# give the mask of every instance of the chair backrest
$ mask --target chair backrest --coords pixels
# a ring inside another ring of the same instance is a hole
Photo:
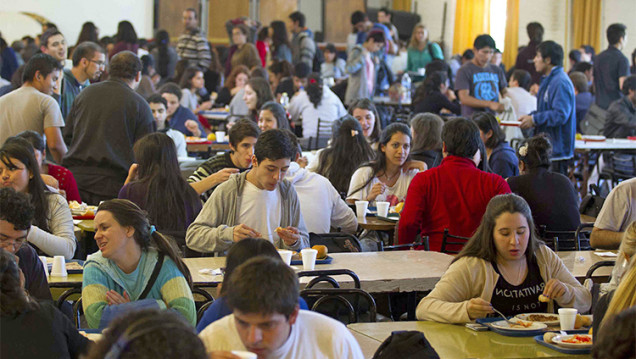
[[[579,250],[590,250],[591,248],[589,239],[592,230],[594,226],[594,222],[583,222],[578,226],[576,231],[575,238],[578,238],[579,244]]]
[[[205,312],[213,303],[215,301],[206,301],[197,311],[197,324],[199,323]]]
[[[361,252],[361,245],[359,240],[355,235],[344,233],[324,233],[318,234],[314,233],[310,233],[310,246],[319,245],[325,245],[327,248],[329,253],[356,252]]]
[[[580,250],[580,242],[577,236],[577,231],[552,231],[547,229],[545,225],[540,225],[538,231],[539,237],[543,239],[549,247],[556,251],[573,250]]]
[[[413,243],[407,244],[400,244],[396,245],[384,246],[383,241],[378,241],[379,251],[390,251],[408,249],[414,250],[415,247],[424,246],[424,251],[429,251],[429,237],[427,236],[422,237],[418,234],[415,239]]]
[[[451,235],[448,228],[444,229],[441,251],[443,253],[458,254],[466,243],[470,238],[461,236]],[[458,249],[457,246],[462,246]]]
[[[604,267],[614,267],[616,261],[610,260],[606,260],[604,261],[600,261],[595,263],[589,268],[587,272],[583,284],[590,290],[592,297],[592,301],[589,312],[593,315],[593,310],[597,304],[600,294],[601,287],[601,283],[597,283],[592,280],[592,276],[597,269]]]
[[[332,135],[332,127],[333,121],[323,120],[319,118],[317,124],[316,137],[310,137],[308,144],[308,150],[314,150],[323,148],[327,147],[327,144]]]
[[[82,288],[78,287],[68,289],[61,294],[58,298],[55,303],[57,308],[63,311],[63,307],[69,298],[76,295],[78,296],[78,300],[72,301],[73,318],[72,318],[76,328],[80,328],[81,316],[83,314],[83,310],[81,304],[81,296]]]
[[[631,178],[636,176],[636,155],[632,154],[617,152],[613,152],[611,156],[611,168],[614,182],[616,183],[620,180]]]
[[[341,288],[326,288],[322,289],[313,288],[301,290],[300,295],[307,303],[313,303],[310,310],[318,312],[340,321],[345,324],[356,323],[362,321],[360,317],[363,316],[366,318],[368,312],[368,320],[363,320],[366,322],[375,322],[377,319],[377,310],[375,301],[371,295],[362,289],[354,288],[343,289]],[[362,304],[360,299],[363,299]]]
[[[338,275],[345,275],[351,277],[354,283],[354,287],[360,289],[361,287],[359,277],[352,271],[348,269],[328,269],[326,270],[302,271],[298,273],[298,277],[314,277],[306,286],[307,289],[312,288],[317,284],[322,282],[326,282],[330,284],[335,288],[340,288],[340,283],[331,276]]]

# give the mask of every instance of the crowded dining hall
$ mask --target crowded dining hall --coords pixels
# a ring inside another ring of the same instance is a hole
[[[634,0],[450,0],[218,0],[58,1],[30,0],[2,4],[0,17],[0,358],[138,358],[281,359],[496,358],[636,358],[636,48],[627,35],[636,28]]]

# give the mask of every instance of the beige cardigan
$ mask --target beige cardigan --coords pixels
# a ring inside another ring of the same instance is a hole
[[[499,278],[491,263],[476,257],[463,257],[449,267],[431,293],[421,300],[417,308],[416,313],[418,320],[427,320],[445,323],[464,323],[473,321],[469,318],[467,306],[470,299],[479,297],[490,303],[493,290]],[[572,307],[577,309],[581,312],[587,311],[591,305],[591,293],[574,278],[557,255],[550,249],[544,245],[540,245],[536,252],[537,261],[541,276],[546,283],[551,279],[556,278],[566,286],[566,293],[560,298],[556,300],[561,307]],[[548,304],[548,312],[554,312],[553,301]]]

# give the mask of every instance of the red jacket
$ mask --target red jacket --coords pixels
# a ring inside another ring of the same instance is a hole
[[[479,225],[487,205],[492,197],[511,192],[507,182],[499,175],[483,172],[475,167],[473,160],[456,156],[446,156],[439,166],[416,175],[410,185],[399,223],[399,244],[412,243],[419,229],[422,236],[429,236],[430,251],[441,251],[444,228],[448,228],[450,234],[468,237],[472,235]]]

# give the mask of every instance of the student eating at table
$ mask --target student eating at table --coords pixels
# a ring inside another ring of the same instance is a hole
[[[73,221],[70,209],[66,200],[60,195],[50,190],[44,183],[40,174],[39,165],[35,158],[33,148],[29,142],[22,138],[14,137],[8,139],[0,149],[0,170],[1,178],[0,187],[10,187],[17,191],[29,195],[31,202],[35,209],[35,217],[33,223],[28,232],[27,241],[35,247],[40,252],[49,256],[62,255],[68,260],[73,258],[77,244],[75,238]]]
[[[281,105],[274,101],[268,101],[261,106],[259,113],[258,122],[258,126],[261,131],[266,131],[273,128],[290,130],[291,129],[285,108]]]
[[[203,201],[207,201],[218,185],[228,180],[230,175],[248,170],[252,164],[252,158],[254,151],[254,146],[260,133],[259,129],[253,121],[246,119],[240,119],[229,129],[229,141],[230,151],[218,154],[201,164],[187,180],[190,184],[201,197]]]
[[[265,103],[273,100],[274,98],[268,82],[265,78],[259,77],[252,77],[245,86],[243,100],[247,106],[249,111],[248,116],[251,120],[258,121],[258,112]]]
[[[192,111],[196,115],[203,111],[211,109],[214,101],[213,99],[201,102],[200,99],[200,91],[204,90],[205,81],[204,83],[203,71],[198,67],[192,66],[185,69],[179,84],[182,92],[182,97],[180,101],[181,106],[185,107]],[[216,98],[216,95],[212,96]]]
[[[187,228],[198,214],[202,207],[198,194],[181,176],[173,141],[165,133],[153,133],[145,136],[136,142],[133,148],[136,161],[131,167],[125,183],[119,193],[119,198],[130,200],[148,213],[149,220],[163,233],[168,233],[176,239],[178,243],[185,243],[185,235]]]
[[[178,85],[174,83],[165,83],[158,91],[167,102],[167,120],[171,128],[179,131],[183,133],[187,136],[202,137],[206,135],[203,127],[194,114],[187,108],[179,104],[182,97],[182,92]]]
[[[204,313],[197,325],[197,332],[201,332],[210,324],[228,315],[232,314],[232,310],[229,306],[225,295],[228,291],[230,284],[230,277],[236,268],[250,259],[259,256],[272,258],[276,260],[282,260],[281,256],[271,242],[263,239],[247,238],[236,243],[228,252],[226,259],[225,269],[223,275],[223,281],[217,288],[218,295],[215,300]],[[300,309],[308,309],[307,303],[300,297],[298,298]]]
[[[378,149],[378,143],[382,129],[379,114],[375,106],[371,100],[367,98],[362,98],[353,102],[349,107],[349,114],[359,122],[362,128],[362,133],[374,151]]]
[[[50,301],[38,301],[31,297],[24,287],[24,277],[18,265],[16,256],[10,252],[0,249],[0,310],[0,328],[2,328],[2,340],[0,344],[0,357],[16,359],[61,358],[79,358],[81,354],[85,352],[90,342],[87,338],[80,334],[68,318]]]
[[[188,229],[186,237],[187,247],[200,252],[223,252],[228,250],[234,242],[251,237],[268,239],[278,248],[298,250],[309,246],[309,238],[300,209],[298,197],[292,185],[283,179],[296,150],[283,130],[271,129],[260,134],[256,143],[252,160],[252,168],[247,172],[233,175],[216,189],[205,204],[202,211]]]
[[[488,205],[480,225],[463,249],[454,259],[432,292],[422,299],[417,308],[416,312],[418,320],[429,320],[446,323],[467,323],[494,313],[493,307],[508,316],[529,312],[552,313],[556,310],[555,303],[562,307],[576,308],[580,312],[587,311],[591,304],[591,294],[568,270],[560,258],[550,249],[537,239],[532,214],[528,205],[523,198],[513,194],[495,196]]]
[[[145,308],[174,309],[193,325],[196,321],[196,311],[190,286],[192,282],[189,270],[180,257],[178,250],[167,237],[157,231],[149,222],[144,211],[128,200],[114,199],[100,203],[95,218],[95,238],[99,251],[89,256],[84,266],[82,293],[82,305],[89,328],[104,329],[111,320],[121,315],[125,315],[131,311]]]

